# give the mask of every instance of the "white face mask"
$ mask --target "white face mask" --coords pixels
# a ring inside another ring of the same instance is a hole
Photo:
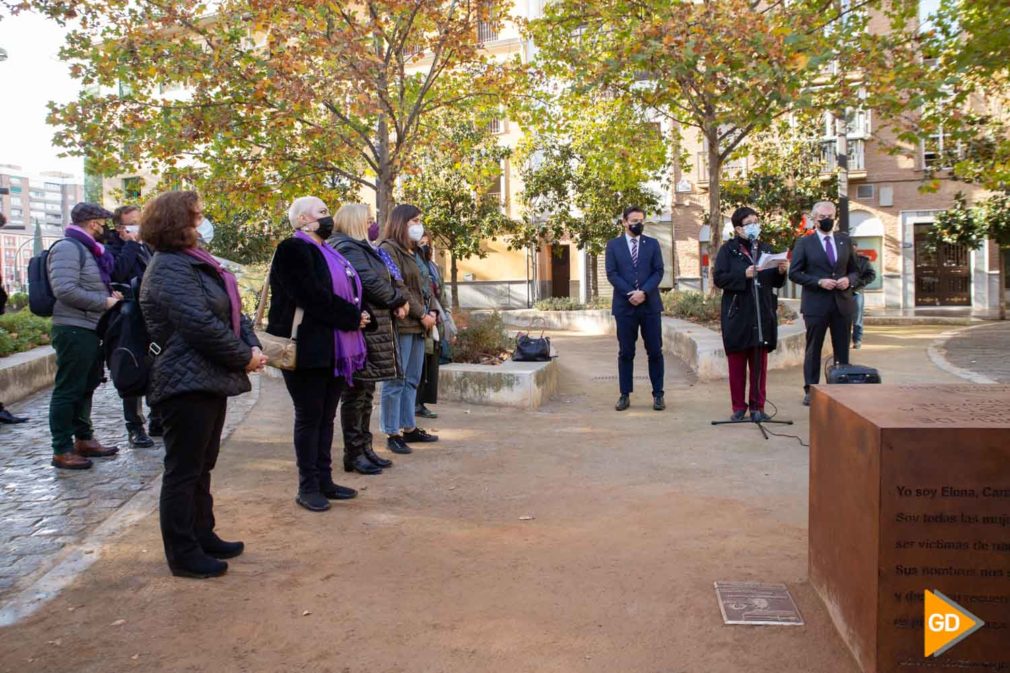
[[[424,233],[424,226],[421,224],[411,224],[408,228],[408,235],[411,241],[418,242],[423,237]]]

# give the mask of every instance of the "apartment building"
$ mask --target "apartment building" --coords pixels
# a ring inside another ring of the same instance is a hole
[[[26,284],[28,262],[33,254],[33,243],[37,227],[41,230],[43,244],[47,246],[62,237],[63,226],[70,221],[70,213],[74,205],[84,199],[84,186],[71,174],[59,172],[45,172],[32,176],[16,165],[0,164],[0,209],[7,218],[7,223],[0,231],[0,278],[8,291],[23,289]]]

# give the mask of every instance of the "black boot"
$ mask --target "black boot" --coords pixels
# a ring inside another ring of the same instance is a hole
[[[321,485],[321,493],[324,498],[331,500],[347,500],[355,498],[358,493],[355,489],[338,485],[333,483]]]
[[[164,434],[164,429],[159,419],[153,418],[150,420],[149,431],[149,435],[152,437],[162,437]]]
[[[155,446],[154,440],[149,436],[145,432],[143,427],[140,428],[129,430],[129,437],[128,439],[130,448],[151,448]]]
[[[369,443],[364,446],[362,450],[364,457],[368,459],[373,464],[381,468],[388,468],[393,466],[393,461],[381,457],[377,455],[369,442]]]
[[[212,531],[206,534],[198,536],[199,543],[204,552],[208,555],[218,559],[226,559],[238,556],[244,551],[244,543],[240,541],[225,541]]]
[[[173,564],[170,564],[170,570],[174,576],[202,579],[224,575],[228,568],[227,562],[216,559],[202,552],[197,551]]]
[[[382,473],[382,469],[375,465],[363,455],[360,454],[355,456],[345,456],[343,462],[345,472],[356,472],[363,475],[376,475]]]

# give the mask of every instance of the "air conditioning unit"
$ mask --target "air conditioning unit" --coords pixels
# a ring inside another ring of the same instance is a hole
[[[861,201],[872,201],[875,196],[875,186],[871,184],[869,185],[858,185],[857,190],[857,199]]]

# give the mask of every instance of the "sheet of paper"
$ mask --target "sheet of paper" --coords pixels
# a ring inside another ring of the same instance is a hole
[[[762,254],[759,258],[758,267],[758,271],[761,271],[777,267],[778,263],[783,261],[787,261],[787,252],[769,254],[768,253]]]

